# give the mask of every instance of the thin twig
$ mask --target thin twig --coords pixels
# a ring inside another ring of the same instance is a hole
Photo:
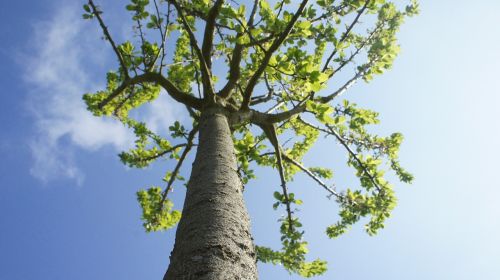
[[[360,17],[366,9],[371,0],[367,0],[364,5],[358,12],[356,16],[352,22],[343,34],[339,41],[337,42],[340,44],[344,42],[348,37],[353,28],[357,23],[358,22]],[[334,57],[338,50],[338,48],[335,48],[327,59],[324,66],[322,70],[322,73],[326,71],[331,60]]]
[[[100,26],[104,33],[105,37],[110,43],[113,49],[119,60],[120,64],[123,69],[124,74],[126,79],[127,78],[129,77],[128,72],[128,70],[121,54],[118,49],[107,28],[101,16],[100,15],[102,12],[98,10],[96,6],[92,0],[89,0],[88,3],[91,6],[92,10],[92,14],[94,14],[98,20]]]
[[[344,140],[335,130],[332,126],[327,125],[325,126],[329,129],[324,129],[306,121],[299,117],[297,117],[298,120],[304,124],[320,131],[327,133],[327,135],[333,135],[341,144],[356,161],[359,164],[363,171],[368,177],[377,190],[380,192],[382,191],[382,188],[379,186],[374,177],[369,171],[365,164],[361,161],[357,155],[349,146]]]
[[[280,178],[283,195],[285,199],[285,203],[289,225],[289,232],[293,232],[293,221],[292,214],[288,192],[284,170],[282,159],[282,154],[278,139],[277,138],[276,129],[274,125],[262,125],[260,126],[273,146],[275,150],[278,170]]]
[[[169,193],[177,175],[187,155],[191,149],[193,145],[193,140],[195,136],[198,131],[198,126],[195,126],[188,135],[187,142],[185,145],[185,148],[179,159],[179,160],[173,172],[170,177],[166,188],[162,194],[162,199],[160,204],[163,208],[163,206],[168,194]]]
[[[304,166],[299,162],[288,156],[287,154],[283,153],[283,155],[284,159],[295,165],[310,177],[331,194],[341,200],[342,196],[337,192],[333,189],[327,185],[317,176],[307,168]]]
[[[141,161],[147,161],[154,160],[163,156],[179,148],[184,147],[188,144],[184,143],[183,144],[179,144],[174,146],[169,149],[168,149],[156,154],[156,155],[151,156],[139,159]]]
[[[293,27],[303,12],[309,0],[302,0],[301,4],[290,20],[287,24],[284,31],[275,39],[267,51],[266,51],[261,63],[255,72],[249,80],[244,92],[243,96],[242,109],[248,109],[252,94],[255,87],[257,83],[268,64],[274,52],[279,49],[279,48],[288,36],[290,33]]]
[[[185,30],[188,34],[191,46],[193,47],[200,61],[200,65],[202,77],[202,81],[204,86],[204,92],[207,96],[210,101],[214,94],[212,86],[211,75],[208,64],[203,55],[202,51],[199,46],[193,31],[183,13],[183,9],[176,0],[169,0],[174,6],[180,18]]]

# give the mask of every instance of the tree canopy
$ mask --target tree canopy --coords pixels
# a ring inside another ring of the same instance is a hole
[[[385,170],[392,170],[402,182],[410,183],[414,177],[400,166],[397,153],[404,137],[398,132],[385,137],[371,133],[368,127],[379,123],[378,114],[339,97],[359,80],[368,81],[390,68],[399,51],[396,35],[405,18],[418,12],[417,1],[357,0],[274,1],[174,0],[163,1],[132,0],[125,6],[130,13],[135,37],[117,43],[105,23],[103,11],[93,0],[84,5],[84,18],[96,20],[117,59],[118,67],[106,74],[106,89],[83,95],[88,108],[94,115],[115,117],[133,130],[136,136],[135,147],[120,154],[121,161],[131,167],[144,168],[159,158],[169,158],[177,162],[175,168],[164,175],[165,187],[152,187],[137,194],[143,213],[142,217],[146,231],[164,230],[175,226],[181,215],[167,197],[174,183],[184,180],[179,171],[195,143],[200,112],[213,106],[226,110],[232,127],[239,173],[244,184],[255,177],[254,166],[265,166],[277,169],[282,187],[274,193],[274,209],[284,209],[286,215],[280,222],[282,248],[278,250],[257,245],[258,260],[282,265],[289,271],[308,277],[324,273],[327,266],[323,260],[306,261],[307,246],[301,224],[293,212],[303,203],[286,186],[298,172],[303,172],[340,205],[339,220],[325,230],[330,239],[339,236],[363,217],[370,217],[365,229],[370,236],[383,227],[396,203],[393,187],[386,179]],[[346,164],[354,169],[360,184],[354,188],[334,187],[333,172],[328,166],[310,167],[304,165],[302,159],[320,136],[328,136],[347,152]],[[163,135],[150,129],[147,124],[134,118],[130,112],[144,104],[155,100],[163,90],[174,100],[184,105],[192,118],[192,127],[174,121],[170,127],[170,135]]]

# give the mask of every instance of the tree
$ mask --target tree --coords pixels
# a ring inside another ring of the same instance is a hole
[[[107,88],[92,94],[85,94],[84,99],[90,111],[97,116],[113,116],[132,129],[137,137],[134,148],[120,154],[121,161],[128,166],[142,168],[160,158],[168,157],[177,161],[175,168],[164,177],[166,188],[154,187],[137,192],[146,232],[170,229],[178,223],[175,245],[164,279],[257,279],[256,260],[283,265],[288,271],[308,277],[325,273],[327,265],[321,260],[306,262],[307,244],[303,239],[302,225],[294,215],[294,209],[303,203],[287,190],[287,183],[299,172],[305,173],[339,203],[339,221],[326,229],[326,234],[332,238],[339,236],[363,217],[371,217],[365,227],[368,234],[376,234],[396,204],[393,188],[384,177],[384,169],[391,169],[402,182],[410,183],[414,178],[399,165],[398,150],[403,138],[398,132],[385,137],[369,133],[367,126],[379,123],[376,112],[360,108],[348,100],[339,101],[339,96],[361,79],[366,81],[390,68],[399,50],[396,34],[405,17],[417,14],[418,4],[412,0],[405,6],[386,0],[354,0],[278,1],[256,0],[247,3],[219,0],[170,0],[166,1],[132,0],[125,8],[131,12],[136,37],[117,45],[103,20],[103,10],[91,0],[87,1],[83,18],[97,20],[118,61],[118,69],[107,73]],[[270,167],[277,170],[282,187],[274,193],[274,209],[283,208],[286,214],[281,221],[282,250],[254,246],[249,227],[250,222],[243,200],[243,185],[255,177],[253,169],[257,165]],[[332,170],[324,167],[306,167],[301,160],[320,135],[329,136],[347,152],[347,165],[354,168],[360,187],[337,189],[325,181],[332,179]],[[149,129],[146,124],[131,117],[130,111],[156,99],[163,88],[172,99],[185,106],[192,119],[192,127],[188,129],[177,121],[171,125],[169,135],[162,135]],[[197,150],[182,211],[174,210],[168,195],[175,181],[183,179],[179,171],[194,146]],[[281,143],[284,137],[291,138],[287,146]]]

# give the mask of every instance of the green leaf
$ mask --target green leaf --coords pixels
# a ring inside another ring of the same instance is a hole
[[[88,4],[84,4],[83,7],[83,8],[87,13],[91,13],[91,10]]]
[[[296,26],[301,29],[307,29],[311,27],[311,22],[309,21],[302,21],[298,23],[297,22]]]

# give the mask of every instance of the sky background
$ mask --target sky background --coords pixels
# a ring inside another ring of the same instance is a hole
[[[115,155],[134,141],[129,131],[113,121],[95,118],[85,111],[80,95],[101,88],[104,75],[113,61],[110,49],[100,40],[97,25],[81,20],[81,1],[35,1],[7,1],[0,10],[0,81],[1,87],[0,120],[0,280],[162,279],[173,244],[174,231],[146,234],[139,219],[140,210],[135,197],[136,190],[160,183],[164,173],[173,164],[163,160],[145,170],[126,169]],[[391,70],[369,84],[359,83],[345,97],[380,113],[382,123],[376,131],[385,134],[398,130],[406,136],[400,154],[403,165],[415,174],[416,180],[411,186],[396,184],[399,204],[383,230],[375,237],[367,236],[360,224],[339,239],[329,240],[324,233],[326,226],[335,222],[337,208],[313,182],[299,175],[289,188],[305,201],[300,215],[305,227],[312,259],[319,257],[329,262],[329,271],[319,279],[383,279],[387,280],[438,279],[500,279],[500,184],[498,179],[500,126],[498,115],[500,103],[499,69],[500,61],[500,2],[493,0],[467,1],[445,0],[439,1],[421,0],[421,15],[406,22],[399,35],[402,52]],[[259,170],[260,177],[247,186],[245,195],[257,244],[279,248],[278,219],[282,213],[272,210],[272,194],[279,185],[278,177],[271,170]],[[354,184],[352,171],[343,167],[345,156],[340,146],[321,140],[304,161],[311,166],[325,164],[333,166],[338,183]],[[173,120],[186,120],[186,114],[167,98],[163,98],[143,110],[142,115],[158,130],[166,129]],[[299,279],[278,266],[259,264],[260,279]],[[105,13],[113,31],[120,36],[130,35],[130,30],[120,25],[121,11],[113,12]],[[183,193],[180,187],[172,196],[177,206],[182,205]]]

